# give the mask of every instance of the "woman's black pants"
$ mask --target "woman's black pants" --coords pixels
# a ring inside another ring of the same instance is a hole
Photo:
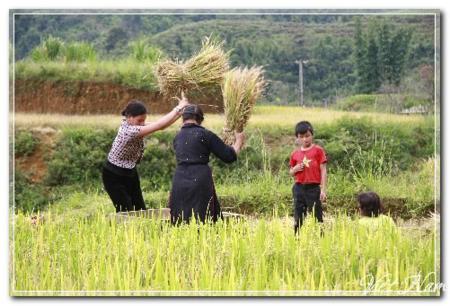
[[[104,187],[111,199],[116,209],[116,212],[142,210],[146,209],[140,185],[139,175],[135,169],[125,175],[119,175],[104,167],[103,169],[102,176]]]

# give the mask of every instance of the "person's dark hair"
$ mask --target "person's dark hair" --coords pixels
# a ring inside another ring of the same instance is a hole
[[[125,109],[121,112],[122,116],[129,117],[129,116],[134,117],[148,113],[144,103],[138,100],[131,100],[127,105]]]
[[[309,130],[311,134],[314,135],[314,130],[310,122],[306,121],[302,121],[298,123],[297,124],[295,128],[295,134],[296,138],[299,134],[306,134]]]
[[[359,203],[359,207],[363,216],[372,217],[378,217],[381,212],[382,212],[383,208],[380,198],[377,193],[373,192],[365,192],[358,194],[357,199]]]
[[[201,124],[204,119],[204,115],[202,110],[198,105],[192,104],[185,107],[183,112],[182,115],[183,122],[187,120],[193,119],[199,124]]]

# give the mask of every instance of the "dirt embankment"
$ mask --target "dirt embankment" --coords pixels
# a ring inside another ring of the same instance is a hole
[[[45,157],[50,155],[56,141],[58,131],[48,127],[41,128],[37,127],[30,130],[38,140],[37,144],[34,150],[31,154],[24,156],[15,156],[14,160],[16,168],[20,171],[27,174],[28,177],[32,183],[42,183],[47,173],[48,166],[47,165],[47,161]]]
[[[150,113],[164,113],[170,111],[176,104],[175,100],[169,100],[164,97],[158,92],[153,92],[111,83],[100,83],[89,81],[52,81],[30,80],[16,80],[15,83],[14,111],[19,112],[48,113],[75,114],[120,114],[128,102],[133,99],[142,100],[147,106]],[[205,112],[223,112],[223,102],[221,96],[220,91],[216,90],[206,94],[194,94],[188,97],[191,101],[200,105]]]

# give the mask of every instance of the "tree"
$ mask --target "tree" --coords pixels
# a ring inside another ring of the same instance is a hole
[[[121,28],[117,27],[115,27],[108,31],[107,37],[105,43],[105,48],[108,52],[114,49],[120,44],[127,46],[127,38],[128,36],[126,31]]]
[[[361,23],[361,19],[357,17],[356,21],[354,43],[354,57],[356,72],[356,91],[361,93],[365,93],[369,91],[368,86],[369,86],[368,81],[367,70],[368,72],[367,63],[367,44],[365,40],[363,35]]]
[[[411,32],[401,29],[392,34],[390,27],[384,23],[380,25],[373,23],[369,25],[368,33],[365,38],[361,27],[361,23],[359,18],[356,23],[354,43],[354,57],[356,69],[356,91],[360,93],[372,93],[377,91],[383,83],[390,87],[399,86],[408,56],[408,51],[411,38]]]
[[[367,47],[367,86],[366,88],[368,93],[377,91],[381,84],[382,84],[382,80],[380,74],[379,66],[378,45],[373,33],[370,33],[369,35]]]
[[[379,27],[377,31],[378,47],[378,65],[380,76],[382,80],[390,80],[392,77],[392,68],[393,70],[392,61],[392,56],[393,56],[391,48],[392,44],[391,43],[391,35],[390,30],[387,24],[383,22]]]
[[[405,65],[406,60],[408,57],[408,53],[411,37],[411,32],[404,29],[399,29],[392,38],[390,46],[391,53],[390,54],[390,73],[388,76],[388,81],[393,84],[397,86],[399,85],[401,80]]]

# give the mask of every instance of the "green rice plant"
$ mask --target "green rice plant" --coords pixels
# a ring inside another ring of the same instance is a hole
[[[12,253],[10,294],[16,296],[36,295],[51,296],[64,296],[109,295],[120,296],[149,295],[246,295],[327,296],[331,295],[382,296],[390,295],[399,296],[439,296],[439,268],[436,264],[435,244],[439,243],[434,233],[416,235],[395,227],[379,228],[375,231],[344,215],[328,220],[322,225],[317,224],[314,218],[307,218],[298,238],[294,235],[290,218],[273,216],[267,219],[232,219],[212,225],[193,222],[174,227],[162,220],[138,218],[119,220],[100,208],[96,214],[65,219],[51,210],[32,219],[32,215],[19,213],[13,216],[14,228],[11,241]]]

